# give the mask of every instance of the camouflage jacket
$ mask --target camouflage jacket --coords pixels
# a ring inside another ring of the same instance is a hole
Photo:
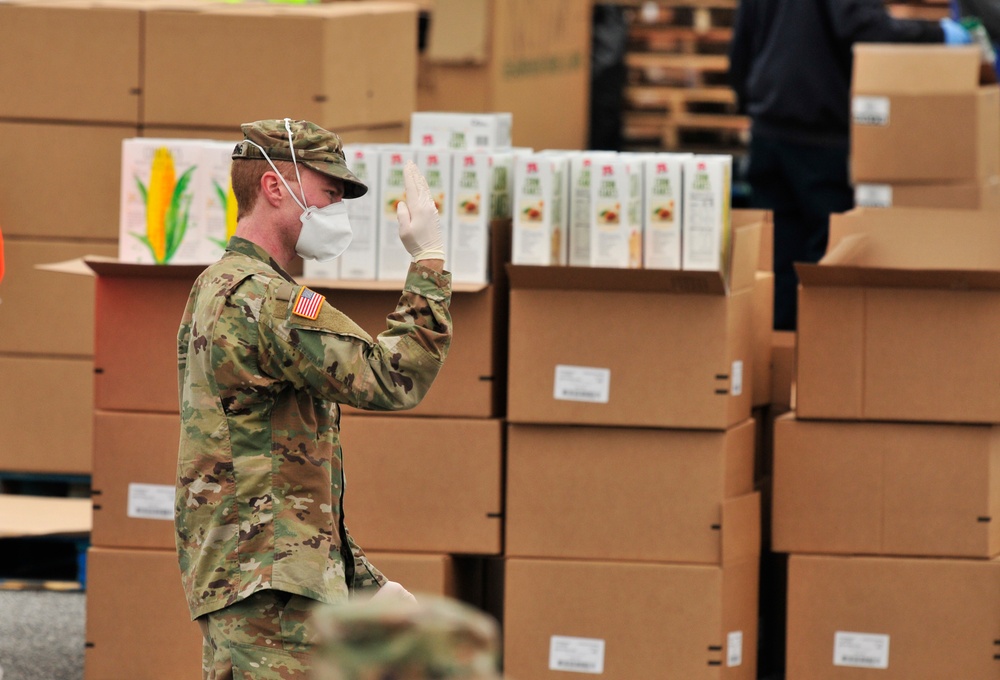
[[[193,287],[178,333],[179,398],[181,426],[175,511],[176,542],[183,582],[192,618],[229,605],[257,591],[272,588],[331,603],[347,600],[351,588],[378,587],[386,580],[368,561],[347,530],[343,518],[344,478],[339,433],[340,403],[371,410],[404,410],[418,404],[436,376],[451,343],[450,276],[412,264],[398,306],[387,318],[387,329],[374,339],[328,302],[309,309],[311,291],[295,283],[266,252],[250,242],[234,236],[225,255],[201,274]]]

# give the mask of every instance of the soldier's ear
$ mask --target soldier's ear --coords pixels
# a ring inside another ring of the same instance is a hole
[[[261,176],[260,185],[260,195],[273,207],[278,207],[286,190],[280,178],[274,170],[268,170]]]

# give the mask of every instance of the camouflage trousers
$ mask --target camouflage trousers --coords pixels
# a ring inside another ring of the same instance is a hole
[[[224,609],[204,615],[198,619],[204,639],[202,667],[204,680],[305,680],[310,675],[313,635],[309,621],[315,600],[275,590],[262,590]]]

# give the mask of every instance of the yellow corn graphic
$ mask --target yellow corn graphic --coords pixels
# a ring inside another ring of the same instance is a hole
[[[173,157],[167,147],[161,147],[156,150],[153,158],[147,192],[146,216],[147,220],[147,237],[156,262],[161,263],[165,260],[167,243],[166,224],[166,214],[171,203],[176,181]]]
[[[225,206],[226,214],[226,242],[232,237],[236,229],[237,223],[238,205],[230,182],[227,189]]]

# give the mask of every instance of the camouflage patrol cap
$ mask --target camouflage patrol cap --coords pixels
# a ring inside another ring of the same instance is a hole
[[[345,185],[345,198],[357,198],[367,193],[367,186],[350,171],[347,165],[342,142],[338,135],[322,128],[311,122],[303,120],[289,121],[296,161],[322,174],[342,180]],[[260,146],[272,161],[293,161],[285,119],[273,119],[241,124],[245,139],[236,146],[232,155],[232,159],[265,159]]]
[[[501,680],[497,670],[498,650],[498,626],[492,618],[470,606],[449,598],[422,595],[416,603],[399,599],[352,601],[346,604],[321,606],[313,610],[318,642],[313,675],[318,680],[380,680],[387,677],[396,680],[423,680],[427,678],[475,680]]]

